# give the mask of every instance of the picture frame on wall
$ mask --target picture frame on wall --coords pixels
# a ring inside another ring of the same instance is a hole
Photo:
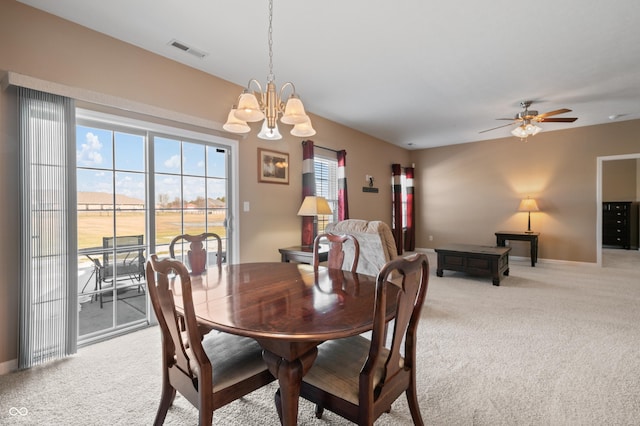
[[[258,148],[258,181],[264,183],[289,184],[289,154],[262,148]]]

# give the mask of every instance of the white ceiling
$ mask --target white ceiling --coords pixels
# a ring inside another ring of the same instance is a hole
[[[522,100],[534,100],[533,109],[544,112],[568,107],[574,111],[556,117],[577,116],[575,123],[540,123],[545,132],[613,121],[640,118],[640,0],[539,0],[531,3],[506,0],[475,0],[435,1],[327,0],[321,1],[275,0],[273,15],[273,61],[277,86],[292,80],[308,111],[406,148],[415,149],[483,140],[510,136],[511,126],[480,134],[484,130],[508,123],[495,118],[512,117],[519,112]],[[266,0],[120,0],[98,1],[76,0],[20,0],[21,2],[243,86],[253,77],[264,85],[268,72],[268,4]],[[202,60],[168,45],[174,39],[209,54]],[[223,123],[227,117],[211,117]]]

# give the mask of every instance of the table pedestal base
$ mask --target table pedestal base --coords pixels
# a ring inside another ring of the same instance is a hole
[[[275,395],[275,402],[281,424],[285,426],[295,426],[297,422],[298,404],[302,378],[311,367],[317,356],[317,347],[314,346],[311,350],[291,361],[284,358],[267,350],[263,350],[263,358],[273,376],[278,379],[280,388]]]

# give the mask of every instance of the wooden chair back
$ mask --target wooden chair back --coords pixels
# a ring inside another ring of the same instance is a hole
[[[397,258],[385,264],[378,275],[376,285],[376,300],[374,308],[374,324],[370,341],[361,336],[328,341],[319,346],[317,359],[303,380],[301,396],[317,404],[316,414],[319,419],[325,408],[360,425],[371,425],[382,413],[390,411],[392,403],[405,392],[413,421],[417,425],[423,424],[418,404],[416,389],[416,333],[428,285],[429,265],[426,255],[418,254],[408,258]],[[387,335],[387,325],[386,320],[390,303],[397,302],[391,334]],[[397,286],[399,290],[397,297],[386,298],[390,286]]]
[[[354,253],[353,260],[350,271],[355,273],[357,268],[360,250],[358,241],[352,234],[344,234],[322,233],[315,238],[313,244],[313,266],[317,271],[319,264],[319,256],[320,240],[328,240],[329,244],[329,250],[327,262],[327,267],[334,269],[343,269],[344,259],[345,255],[343,246],[347,241],[351,241],[354,247]]]
[[[179,235],[172,239],[169,246],[170,256],[175,259],[175,246],[180,240],[184,240],[190,243],[188,252],[187,253],[187,260],[190,266],[192,275],[202,274],[206,270],[207,260],[207,252],[203,244],[210,238],[215,240],[217,244],[216,261],[218,267],[221,267],[222,261],[222,244],[220,236],[214,233],[201,233],[203,234],[195,235],[185,234]]]
[[[154,253],[147,262],[146,271],[148,289],[152,305],[161,330],[162,343],[163,386],[161,399],[154,424],[161,426],[178,391],[199,410],[200,425],[211,425],[212,416],[214,409],[241,397],[274,380],[263,361],[259,345],[251,339],[224,333],[213,333],[204,337],[197,321],[193,301],[190,275],[183,263],[174,259],[159,260]],[[177,312],[174,300],[174,293],[181,292],[183,311],[181,315]],[[212,359],[218,359],[222,367],[212,364]],[[180,289],[174,288],[178,276]]]

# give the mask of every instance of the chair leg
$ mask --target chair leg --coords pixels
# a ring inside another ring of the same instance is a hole
[[[161,399],[154,422],[154,426],[162,426],[166,417],[169,408],[172,404],[175,398],[176,394],[176,389],[171,386],[170,384],[165,382],[163,385]]]
[[[416,389],[414,380],[406,391],[406,393],[408,404],[414,425],[419,426],[423,426],[424,424],[419,407],[418,402]]]

